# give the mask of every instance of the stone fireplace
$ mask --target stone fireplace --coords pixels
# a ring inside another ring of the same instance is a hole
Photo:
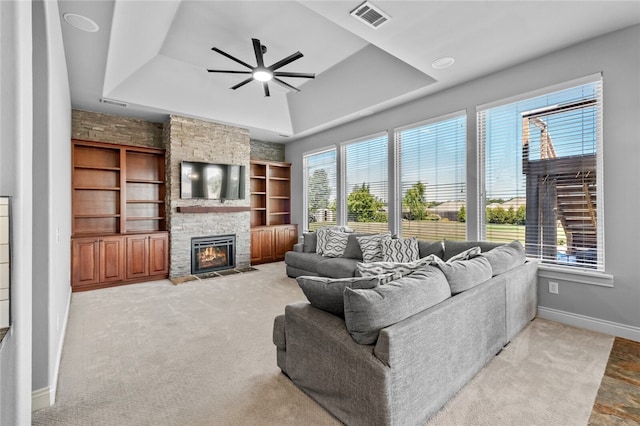
[[[195,161],[245,165],[246,174],[245,179],[249,182],[250,142],[248,130],[212,122],[172,115],[163,128],[163,137],[166,149],[167,187],[167,226],[170,233],[170,278],[192,275],[192,239],[210,236],[235,236],[235,245],[229,260],[237,269],[250,266],[250,204],[248,192],[241,200],[230,200],[180,199],[180,166],[182,161]]]

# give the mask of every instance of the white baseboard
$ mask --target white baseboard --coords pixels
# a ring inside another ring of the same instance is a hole
[[[45,387],[32,392],[32,401],[31,410],[34,411],[51,406],[53,403],[52,395],[56,393],[52,391],[52,387]]]
[[[609,321],[582,315],[550,308],[538,306],[538,316],[541,318],[559,322],[565,324],[615,336],[624,338],[640,342],[640,327],[636,327]]]
[[[66,332],[71,300],[71,291],[69,291],[69,297],[67,303],[66,311],[63,319],[62,330],[59,343],[57,350],[56,357],[52,379],[53,383],[48,387],[47,387],[32,391],[32,411],[51,406],[55,403],[56,397],[58,376],[62,353]]]

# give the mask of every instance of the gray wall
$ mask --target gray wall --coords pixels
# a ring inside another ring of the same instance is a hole
[[[11,310],[11,329],[0,346],[0,425],[30,425],[31,392],[32,262],[31,240],[32,230],[32,78],[32,32],[31,2],[11,2],[1,1],[0,6],[0,101],[0,194],[12,196],[12,221]]]
[[[546,315],[555,314],[553,318],[585,327],[598,329],[640,340],[640,260],[635,244],[640,232],[640,223],[633,215],[640,207],[640,194],[637,190],[629,191],[640,179],[640,144],[638,140],[637,123],[640,116],[640,26],[636,25],[556,52],[531,61],[324,132],[286,144],[286,160],[292,163],[292,192],[298,196],[293,200],[293,223],[303,223],[302,188],[302,156],[306,152],[366,135],[460,110],[467,110],[468,147],[467,178],[469,207],[467,217],[472,219],[476,210],[477,182],[475,110],[476,106],[601,72],[604,80],[604,196],[605,210],[605,250],[606,273],[614,276],[613,288],[575,282],[570,279],[553,279],[559,282],[559,295],[553,295],[546,292],[548,279],[539,279],[539,304]],[[477,223],[468,221],[468,238],[477,238]]]
[[[69,85],[57,2],[38,2],[33,2],[34,82],[33,203],[33,257],[38,260],[33,269],[33,332],[32,389],[41,397],[34,399],[34,408],[48,406],[54,399],[63,340],[71,293],[70,278],[71,192],[71,164],[69,142],[71,138],[71,114]]]

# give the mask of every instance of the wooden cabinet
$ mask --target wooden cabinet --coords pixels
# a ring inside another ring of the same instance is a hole
[[[101,237],[79,238],[72,239],[72,286],[74,290],[79,289],[85,289],[98,288],[106,284],[122,281],[124,278],[124,270],[125,250],[123,237],[117,236],[112,236],[108,237]]]
[[[144,278],[168,274],[168,234],[158,233],[160,234],[140,235],[132,235],[126,236],[127,257],[126,272],[126,276],[127,280]]]
[[[291,250],[297,241],[297,226],[291,223],[291,163],[267,161],[251,161],[250,170],[251,247],[251,263],[256,264],[283,260],[285,252]]]
[[[284,260],[285,252],[293,250],[293,245],[297,243],[298,238],[297,225],[290,225],[286,226],[280,226],[274,227],[274,261],[280,261]]]
[[[72,287],[74,291],[108,286],[137,281],[166,277],[168,273],[168,236],[166,232],[165,191],[165,154],[163,149],[150,148],[77,140],[72,140]]]
[[[256,227],[251,228],[251,263],[254,264],[266,263],[284,260],[285,253],[293,249],[293,245],[297,242],[297,225],[276,225],[272,226]]]

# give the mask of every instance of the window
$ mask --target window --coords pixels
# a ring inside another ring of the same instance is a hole
[[[305,227],[305,231],[313,231],[321,226],[336,225],[336,149],[330,149],[325,151],[309,154],[304,156],[305,197],[304,198],[305,211],[307,211]]]
[[[466,237],[466,168],[465,164],[466,148],[466,114],[433,120],[396,131],[396,143],[400,161],[401,231],[403,237],[415,236],[425,240],[455,239],[463,241]]]
[[[480,167],[484,169],[484,208],[479,212],[484,226],[484,238],[491,241],[508,241],[517,239],[525,243],[527,255],[549,264],[604,270],[602,203],[602,175],[601,164],[602,140],[601,133],[602,113],[601,77],[594,81],[528,99],[478,110],[478,136],[481,156]]]
[[[388,137],[386,133],[369,139],[343,144],[345,175],[345,181],[347,225],[356,231],[376,233],[388,231]]]

